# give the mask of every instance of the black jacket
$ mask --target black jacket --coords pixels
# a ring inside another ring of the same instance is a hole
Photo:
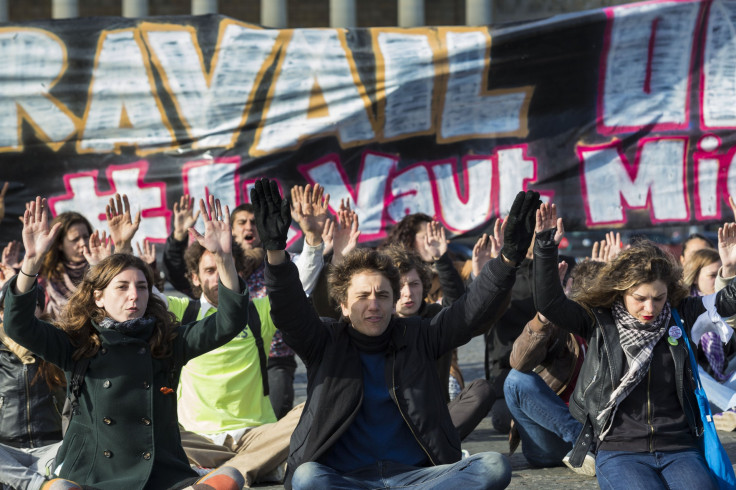
[[[164,247],[163,254],[163,271],[167,280],[175,289],[192,298],[194,298],[190,283],[187,279],[187,269],[184,257],[185,252],[188,246],[187,239],[179,241],[175,239],[173,233],[167,237]]]
[[[513,285],[516,269],[495,258],[486,265],[481,275],[460,299],[431,319],[415,317],[392,320],[392,336],[388,346],[385,377],[387,389],[417,441],[433,465],[452,463],[460,459],[460,439],[449,415],[442,388],[448,380],[439,381],[435,363],[441,355],[469,341],[477,324],[495,313]],[[336,442],[352,423],[361,405],[363,397],[362,369],[358,351],[347,332],[349,325],[343,322],[322,322],[309,304],[298,280],[298,271],[292,262],[287,262],[276,266],[266,265],[265,276],[274,324],[283,332],[285,341],[304,361],[307,368],[307,401],[300,420],[292,436],[285,483],[286,489],[291,488],[291,477],[299,464],[318,460]]]
[[[654,380],[643,380],[620,405],[613,420],[598,420],[597,415],[604,407],[626,371],[626,360],[620,345],[618,332],[609,309],[599,308],[589,311],[579,304],[566,298],[557,275],[557,248],[553,242],[537,239],[534,250],[534,296],[536,309],[551,321],[588,340],[588,350],[570,404],[570,413],[585,426],[575,446],[576,455],[583,455],[592,442],[593,435],[597,440],[609,423],[614,426],[608,436],[618,441],[617,432],[626,432],[626,437],[621,438],[615,449],[634,451],[662,450],[687,445],[688,438],[694,443],[702,434],[702,425],[694,391],[695,385],[685,345],[681,338],[676,346],[662,345],[664,338],[657,344],[648,377],[655,376]],[[695,320],[705,309],[700,298],[688,297],[676,306],[688,335]],[[732,283],[717,294],[716,309],[724,318],[736,314],[736,284]],[[669,373],[655,362],[658,351],[663,362],[671,360],[661,355],[668,347],[673,368]],[[667,392],[676,395],[677,401],[665,398]],[[649,434],[640,434],[642,425],[647,425]],[[635,413],[637,402],[640,413]],[[671,326],[676,323],[672,317]],[[647,408],[646,397],[650,400]]]
[[[65,398],[64,388],[60,387],[52,391],[48,387],[44,379],[38,378],[32,383],[38,371],[40,359],[36,358],[36,362],[25,364],[7,347],[0,342],[0,443],[17,448],[37,448],[58,442],[62,439],[61,426],[61,411]]]

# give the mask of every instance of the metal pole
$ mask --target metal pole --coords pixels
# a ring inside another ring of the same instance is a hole
[[[8,22],[9,20],[9,4],[8,0],[0,0],[0,22]]]
[[[261,0],[261,25],[268,27],[279,28],[284,28],[288,27],[288,13],[286,0]]]
[[[408,27],[421,26],[425,24],[424,5],[424,0],[398,0],[398,24],[402,27]]]
[[[218,11],[218,4],[217,0],[192,0],[192,4],[191,11],[192,15],[201,15],[217,13]]]
[[[466,25],[472,25],[476,26],[483,25],[490,25],[492,22],[492,0],[466,0],[466,10],[465,21]]]
[[[136,18],[144,17],[148,16],[148,0],[123,0],[122,9],[122,13],[123,17]]]
[[[79,13],[78,8],[78,0],[52,0],[52,18],[56,19],[71,18],[78,17]]]
[[[356,0],[330,0],[330,27],[357,27],[356,6]]]

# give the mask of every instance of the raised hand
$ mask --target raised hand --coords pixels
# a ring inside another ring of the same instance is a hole
[[[516,197],[506,220],[507,222],[504,234],[504,244],[501,250],[501,255],[512,264],[517,265],[524,259],[534,234],[535,228],[534,224],[536,212],[540,205],[539,193],[530,190],[526,192],[519,192]]]
[[[494,230],[493,235],[487,235],[490,241],[491,247],[491,258],[495,258],[500,254],[504,244],[504,236],[506,228],[508,221],[498,218],[494,224]]]
[[[278,251],[285,250],[288,230],[291,223],[291,217],[289,203],[281,197],[276,181],[270,181],[266,177],[256,181],[255,185],[251,190],[251,202],[254,207],[257,228],[265,250],[270,251]]]
[[[718,250],[722,265],[722,277],[731,277],[736,275],[736,223],[724,223],[724,225],[718,229]]]
[[[354,211],[346,210],[338,211],[338,221],[335,228],[334,237],[334,252],[332,260],[332,265],[339,265],[347,254],[356,248],[360,234],[358,215]]]
[[[99,262],[113,253],[113,240],[107,237],[106,232],[103,230],[101,234],[99,230],[95,230],[90,236],[88,244],[84,247],[83,254],[90,266],[93,266],[99,263]]]
[[[223,286],[233,291],[240,292],[239,280],[232,252],[232,245],[233,239],[230,224],[230,212],[226,205],[223,211],[220,201],[210,194],[207,208],[203,199],[200,199],[200,212],[205,226],[204,235],[200,234],[193,226],[189,228],[190,235],[202,246],[214,256],[220,281]]]
[[[492,258],[493,246],[493,238],[484,233],[479,238],[473,248],[471,261],[472,269],[472,273],[474,277],[479,276],[484,265]]]
[[[553,239],[556,245],[559,245],[564,235],[564,227],[562,219],[557,217],[556,205],[552,204],[542,203],[536,213],[536,221],[535,232],[538,234],[554,230]]]
[[[590,258],[594,261],[599,262],[607,262],[607,258],[609,254],[609,244],[604,240],[593,242],[593,244]]]
[[[62,224],[58,223],[49,229],[48,209],[46,199],[38,196],[35,201],[29,202],[23,217],[23,223],[22,238],[24,247],[26,252],[21,270],[23,274],[32,276],[38,273],[44,256],[52,246]],[[32,282],[28,284],[28,289],[23,289],[23,291],[29,290]]]
[[[623,244],[620,232],[609,231],[606,235],[606,242],[609,247],[607,256],[606,257],[609,262],[616,258],[623,248]]]
[[[12,277],[16,275],[16,273],[14,269],[7,266],[3,264],[0,264],[0,288]]]
[[[130,204],[126,194],[115,194],[114,198],[110,198],[109,203],[106,207],[106,217],[110,231],[110,236],[114,243],[116,252],[132,253],[132,239],[139,227],[141,219],[141,211],[137,211],[135,219],[132,218],[130,210]]]
[[[448,245],[445,229],[438,221],[433,221],[426,224],[426,231],[422,245],[424,248],[427,257],[431,257],[435,262],[447,251]]]
[[[325,224],[322,233],[322,240],[324,244],[323,255],[327,255],[333,251],[334,236],[335,230],[335,220],[328,217],[325,222]]]
[[[328,211],[329,207],[329,194],[324,195],[324,188],[318,184],[313,187],[309,184],[306,186],[294,186],[291,190],[292,203],[291,216],[299,225],[305,235],[305,239],[308,244],[314,246],[319,244],[322,238],[321,236],[324,229],[325,223],[329,215]]]
[[[569,267],[569,264],[565,261],[564,260],[558,263],[558,275],[560,282],[563,286],[564,289],[564,279]]]
[[[5,266],[14,269],[19,269],[21,265],[20,254],[21,256],[21,242],[13,240],[8,243],[2,252],[2,258],[0,262]]]
[[[198,209],[194,214],[194,199],[187,194],[181,196],[178,203],[174,201],[173,210],[174,238],[178,241],[184,240],[187,236],[189,228],[193,227],[200,215],[200,211]]]
[[[228,206],[225,206],[223,213],[220,201],[210,194],[208,206],[206,206],[204,200],[200,198],[200,211],[205,225],[204,236],[191,227],[188,229],[193,238],[208,251],[218,256],[224,256],[232,253],[232,234],[230,226],[230,215]]]
[[[153,267],[156,261],[156,251],[155,244],[146,239],[142,242],[144,246],[141,246],[141,242],[136,242],[136,245],[139,257],[150,266]]]

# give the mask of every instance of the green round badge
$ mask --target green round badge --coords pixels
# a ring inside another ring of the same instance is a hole
[[[678,340],[670,336],[669,335],[668,340],[667,338],[669,344],[673,346],[677,346],[678,344]]]

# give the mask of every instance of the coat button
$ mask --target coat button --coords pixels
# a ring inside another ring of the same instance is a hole
[[[147,426],[151,425],[151,422],[149,418],[143,417],[141,420],[141,422],[142,424]]]
[[[103,453],[103,455],[107,458],[111,458],[112,456],[112,452],[108,450],[105,450]]]
[[[108,417],[104,417],[103,420],[103,422],[107,425],[111,425],[112,423],[112,419]]]
[[[145,380],[142,384],[142,385],[144,389],[148,389],[150,388],[150,384],[146,381]]]
[[[104,389],[105,388],[109,388],[111,385],[111,384],[110,380],[105,380],[103,384]]]
[[[104,347],[103,346],[100,350],[101,354],[104,355],[107,353],[107,349]]]
[[[140,349],[139,347],[138,354],[141,355],[147,354],[146,353],[146,349],[145,347],[141,347]]]
[[[150,460],[151,458],[151,453],[149,452],[144,452],[142,455],[143,459],[146,460]]]

